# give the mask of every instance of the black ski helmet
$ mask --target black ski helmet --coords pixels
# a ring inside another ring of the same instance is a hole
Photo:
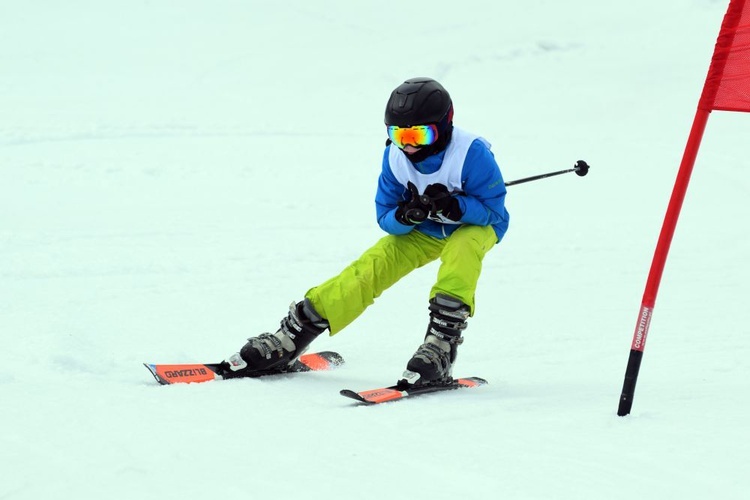
[[[385,112],[385,125],[390,126],[406,127],[433,123],[439,123],[445,118],[452,114],[452,101],[450,95],[442,85],[433,79],[422,77],[417,77],[405,81],[392,92],[387,104]]]
[[[434,144],[422,148],[418,151],[408,155],[412,162],[417,163],[446,149],[451,138],[453,129],[453,105],[450,95],[442,85],[433,79],[424,77],[416,77],[405,81],[392,92],[386,106],[385,115],[385,126],[409,127],[414,125],[437,124],[438,138]]]

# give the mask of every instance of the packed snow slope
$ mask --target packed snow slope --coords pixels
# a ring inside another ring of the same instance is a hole
[[[750,115],[715,112],[709,121],[661,287],[631,416],[615,416],[626,361],[650,262],[727,2],[706,0],[465,2],[241,1],[50,1],[4,2],[0,16],[0,413],[1,499],[342,498],[663,499],[748,499],[750,341],[748,204]],[[251,336],[276,328],[289,303],[339,271],[383,235],[375,221],[373,201],[385,137],[382,112],[391,89],[413,75],[439,79],[454,96],[456,125],[487,137],[507,180],[568,168],[581,158],[593,165],[587,178],[570,174],[509,188],[510,231],[487,258],[455,374],[488,378],[483,388],[374,407],[358,407],[337,394],[343,387],[359,390],[395,382],[426,330],[428,293],[438,264],[419,269],[389,290],[347,330],[314,343],[315,350],[338,350],[348,363],[336,372],[169,387],[157,386],[141,362],[216,362],[232,354]]]

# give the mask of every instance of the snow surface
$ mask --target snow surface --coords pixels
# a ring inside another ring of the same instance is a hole
[[[748,115],[716,112],[711,115],[662,283],[631,416],[615,416],[629,348],[654,247],[727,2],[706,0],[464,2],[244,1],[48,1],[4,2],[0,14],[0,452],[0,499],[266,498],[739,499],[748,498],[750,338],[748,204]],[[388,291],[358,321],[336,337],[317,340],[315,349],[341,351],[348,364],[338,371],[275,379],[160,387],[140,363],[219,361],[239,348],[247,337],[275,328],[290,302],[343,268],[383,234],[375,223],[373,200],[385,137],[381,114],[390,91],[407,77],[424,75],[440,79],[454,96],[457,124],[487,137],[508,180],[570,167],[580,158],[593,165],[585,179],[571,174],[509,189],[510,230],[503,242],[488,255],[456,374],[486,377],[490,386],[378,407],[358,407],[337,394],[341,388],[362,389],[395,382],[425,332],[427,295],[438,264],[416,271]]]

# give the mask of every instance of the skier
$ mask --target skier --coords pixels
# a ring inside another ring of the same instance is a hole
[[[458,346],[463,342],[462,332],[475,307],[475,291],[484,255],[501,240],[508,227],[509,215],[505,208],[506,187],[489,143],[483,138],[453,126],[454,109],[450,95],[441,84],[431,78],[412,78],[397,87],[391,94],[386,106],[385,121],[388,136],[375,201],[378,224],[387,234],[336,276],[309,290],[300,302],[292,304],[278,331],[251,338],[240,350],[223,363],[225,378],[246,376],[254,371],[282,368],[294,362],[322,332],[338,333],[360,315],[385,290],[413,270],[440,258],[441,264],[429,297],[429,324],[424,340],[407,364],[402,383],[421,384],[450,383]]]

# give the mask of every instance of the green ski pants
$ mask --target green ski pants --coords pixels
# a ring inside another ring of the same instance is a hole
[[[485,255],[499,240],[491,226],[463,225],[446,239],[438,239],[414,230],[405,235],[388,235],[381,239],[335,277],[309,290],[305,295],[319,314],[329,322],[331,335],[336,334],[357,318],[381,293],[410,272],[431,262],[440,257],[441,261],[436,281],[430,293],[430,299],[437,294],[444,294],[458,299],[469,306],[473,316],[475,291],[482,267],[482,261]]]

